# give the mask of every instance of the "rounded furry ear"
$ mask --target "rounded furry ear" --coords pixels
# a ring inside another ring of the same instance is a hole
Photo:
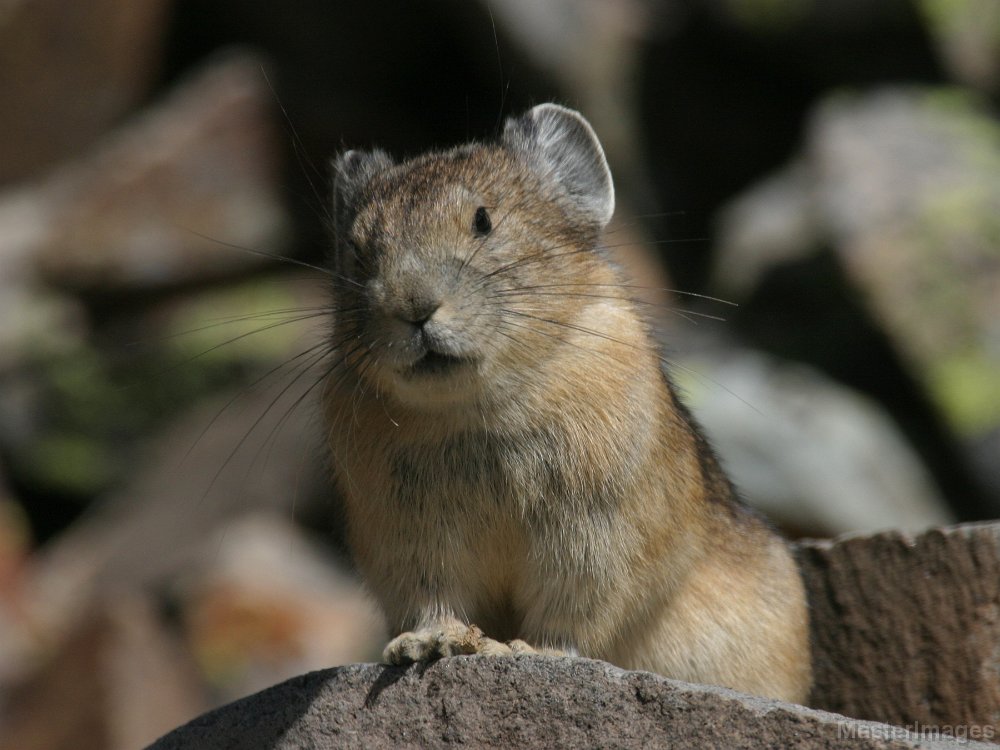
[[[335,159],[333,164],[334,176],[334,199],[338,214],[352,206],[366,183],[377,173],[392,166],[392,159],[386,152],[377,149],[370,152],[355,150],[348,150]]]
[[[537,161],[542,172],[556,181],[584,214],[602,228],[609,222],[614,211],[615,202],[613,182],[604,152],[592,127],[579,112],[551,103],[536,106],[520,117],[507,120],[503,135],[503,143],[513,150],[523,152],[531,159]]]
[[[347,236],[357,208],[357,202],[366,184],[379,172],[392,166],[393,162],[388,154],[380,150],[369,152],[348,149],[333,161],[333,224],[331,228],[334,240],[331,248],[330,261],[333,271],[338,278],[343,275],[344,249],[347,245]]]

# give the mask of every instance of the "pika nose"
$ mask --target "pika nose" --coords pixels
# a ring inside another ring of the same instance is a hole
[[[441,301],[434,299],[410,299],[405,307],[397,312],[397,317],[417,327],[422,328],[431,318],[441,305]]]

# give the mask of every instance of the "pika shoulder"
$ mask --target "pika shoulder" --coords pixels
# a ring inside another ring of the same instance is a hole
[[[335,244],[330,262],[333,281],[332,364],[322,395],[333,467],[345,504],[348,543],[361,573],[396,635],[384,651],[386,662],[401,664],[455,654],[537,651],[583,655],[688,681],[728,686],[745,692],[802,702],[811,680],[806,601],[799,573],[783,540],[741,503],[662,367],[661,353],[600,243],[614,209],[614,188],[603,150],[590,125],[575,111],[545,103],[508,122],[496,143],[474,143],[396,163],[383,151],[347,151],[335,161]]]

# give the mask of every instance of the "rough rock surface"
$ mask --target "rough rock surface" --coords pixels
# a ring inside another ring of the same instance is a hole
[[[503,747],[576,748],[584,747],[787,748],[942,748],[959,746],[956,742],[923,740],[898,728],[862,722],[790,704],[746,696],[726,689],[689,685],[642,672],[628,672],[595,660],[535,657],[454,657],[424,667],[402,668],[368,664],[326,670],[301,676],[205,715],[158,740],[149,750],[214,749],[262,746],[278,750],[297,748]]]
[[[961,740],[1000,739],[1000,522],[936,529],[914,538],[898,532],[799,544],[798,549],[812,608],[815,687],[809,704],[853,717],[743,695],[726,689],[686,684],[585,659],[509,658],[456,658],[409,669],[356,665],[310,673],[204,715],[160,739],[151,749],[244,747],[248,745],[284,748],[447,746],[464,743],[476,746],[562,747],[603,746],[764,747],[952,747]]]
[[[814,685],[810,705],[856,717],[905,725],[973,725],[991,728],[1000,739],[1000,522],[935,529],[915,537],[896,532],[799,545],[799,555],[810,600],[813,637]]]

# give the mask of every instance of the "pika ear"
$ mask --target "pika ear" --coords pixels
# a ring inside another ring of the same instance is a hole
[[[511,150],[522,152],[540,166],[542,171],[557,182],[587,217],[603,228],[609,222],[614,211],[615,202],[613,181],[603,149],[593,129],[584,117],[576,111],[551,103],[536,106],[520,117],[506,120],[502,141]]]
[[[377,149],[370,152],[355,150],[347,150],[333,161],[334,183],[334,201],[338,214],[352,207],[364,186],[379,172],[391,167],[394,162],[386,152]]]

